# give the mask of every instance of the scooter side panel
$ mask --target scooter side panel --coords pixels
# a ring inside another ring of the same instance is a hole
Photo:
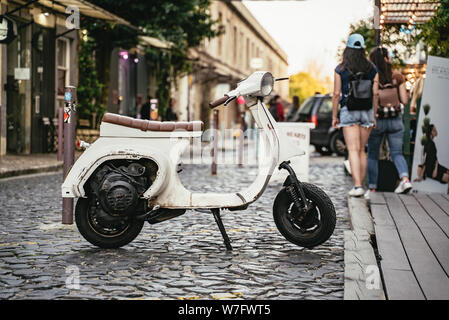
[[[106,161],[114,159],[136,159],[147,158],[155,161],[159,168],[156,179],[146,194],[151,194],[154,196],[164,188],[167,182],[166,176],[169,165],[169,161],[166,156],[170,154],[170,149],[177,142],[166,139],[138,139],[116,138],[110,138],[100,137],[97,141],[92,144],[77,160],[70,170],[62,185],[62,197],[72,198],[77,197],[85,197],[84,185],[91,175],[100,165]]]

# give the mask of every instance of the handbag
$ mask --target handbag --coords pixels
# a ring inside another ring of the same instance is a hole
[[[400,180],[399,174],[395,165],[391,158],[389,150],[388,142],[385,135],[384,136],[381,145],[381,152],[379,153],[378,168],[377,191],[382,192],[393,192],[397,186],[399,178]]]

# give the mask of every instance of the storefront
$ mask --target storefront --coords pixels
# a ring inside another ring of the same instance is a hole
[[[11,42],[0,44],[0,85],[1,89],[0,100],[0,156],[7,153],[20,154],[41,153],[52,152],[55,148],[54,133],[57,120],[58,108],[63,106],[65,85],[78,85],[78,72],[77,53],[80,24],[69,28],[67,22],[73,12],[66,14],[66,7],[70,5],[78,10],[79,14],[114,22],[129,25],[126,21],[85,1],[63,0],[57,2],[42,0],[30,1],[26,3],[22,1],[2,1],[0,7],[0,14],[6,17],[14,23],[15,36]]]

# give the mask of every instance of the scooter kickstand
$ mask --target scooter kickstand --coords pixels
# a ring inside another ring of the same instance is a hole
[[[211,211],[218,226],[224,240],[224,243],[228,251],[232,251],[233,249],[229,238],[227,234],[220,215],[220,209],[211,209]]]

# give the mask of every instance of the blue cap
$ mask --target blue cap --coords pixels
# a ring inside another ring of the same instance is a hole
[[[362,35],[358,34],[351,34],[348,39],[347,43],[347,47],[355,49],[362,49],[364,46],[364,39]]]

